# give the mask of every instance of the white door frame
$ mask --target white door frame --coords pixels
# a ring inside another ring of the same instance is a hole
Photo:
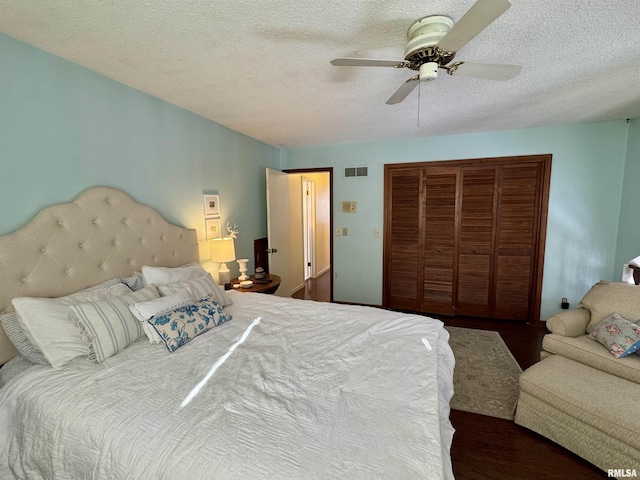
[[[333,167],[323,167],[319,168],[299,169],[287,169],[283,172],[290,173],[304,174],[307,173],[318,173],[325,172],[329,174],[329,195],[330,199],[329,210],[329,222],[330,224],[329,229],[330,233],[329,237],[330,261],[330,268],[331,272],[330,283],[330,300],[332,303],[334,298],[333,285],[334,272],[333,257],[333,241],[334,243],[333,229]]]
[[[316,206],[315,183],[312,179],[302,177],[303,213],[303,227],[304,249],[304,280],[317,277],[315,251],[315,224]]]

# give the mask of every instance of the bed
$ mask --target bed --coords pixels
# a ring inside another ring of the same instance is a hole
[[[67,479],[135,479],[400,478],[453,479],[449,450],[454,432],[449,419],[454,359],[441,321],[373,308],[306,301],[254,293],[214,290],[203,300],[197,286],[213,284],[209,276],[179,277],[199,269],[196,231],[167,224],[154,209],[139,204],[122,191],[107,187],[96,187],[83,192],[74,202],[46,208],[21,230],[0,237],[0,308],[5,329],[16,329],[6,318],[22,316],[28,342],[38,345],[45,360],[33,364],[0,332],[0,413],[0,478]],[[133,319],[146,329],[140,335],[103,312],[125,305],[137,315],[147,312],[144,307],[174,301],[154,316]],[[175,334],[175,320],[206,311],[213,320],[200,332]],[[29,310],[40,301],[66,313],[56,329]],[[123,343],[100,333],[101,324],[127,340]],[[61,340],[62,331],[80,329],[82,345],[73,333]],[[153,345],[151,333],[159,333],[160,343]],[[189,302],[170,299],[182,295],[190,296]]]

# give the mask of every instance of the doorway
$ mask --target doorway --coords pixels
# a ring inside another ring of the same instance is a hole
[[[289,174],[301,174],[301,206],[303,234],[300,239],[302,245],[297,246],[303,251],[303,283],[300,287],[292,296],[296,298],[306,298],[325,301],[333,301],[333,194],[333,167],[301,169],[284,170]],[[292,250],[297,247],[292,245]]]

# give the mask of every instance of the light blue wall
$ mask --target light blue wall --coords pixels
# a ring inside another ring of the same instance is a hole
[[[564,126],[359,144],[284,149],[282,158],[283,168],[334,167],[334,227],[348,227],[348,237],[334,237],[334,265],[337,276],[334,280],[334,295],[336,300],[380,305],[382,298],[382,239],[374,237],[374,229],[383,227],[383,164],[388,163],[413,162],[552,153],[553,157],[541,311],[542,319],[558,311],[561,298],[566,296],[574,306],[594,282],[602,278],[610,279],[619,273],[614,265],[625,159],[628,125],[622,121]],[[369,177],[352,179],[344,178],[342,169],[347,166],[369,166]],[[340,212],[341,201],[354,200],[358,202],[357,214],[344,214]]]
[[[615,266],[615,273],[620,272],[624,263],[640,255],[640,138],[640,117],[630,122],[629,136],[624,177],[622,200]]]
[[[280,168],[280,153],[278,149],[243,135],[7,36],[0,34],[0,184],[0,234],[12,231],[24,224],[46,205],[70,201],[82,191],[94,185],[107,185],[123,189],[138,201],[154,207],[171,222],[198,229],[200,239],[204,234],[202,191],[219,192],[223,226],[227,220],[239,223],[240,235],[236,244],[237,255],[253,258],[253,239],[266,236],[265,167]]]
[[[44,206],[72,200],[77,194],[93,185],[109,185],[125,190],[137,200],[157,208],[169,221],[197,229],[203,238],[202,193],[216,191],[221,195],[222,221],[238,222],[241,233],[236,245],[238,255],[252,257],[252,240],[266,235],[264,168],[334,167],[334,225],[350,229],[348,237],[334,237],[335,299],[379,305],[382,295],[382,239],[374,238],[374,230],[383,226],[383,164],[388,163],[553,153],[553,164],[542,307],[543,318],[556,311],[563,295],[574,305],[594,281],[603,278],[618,279],[622,261],[639,254],[640,228],[635,227],[640,194],[632,179],[640,178],[640,122],[616,122],[349,145],[278,149],[255,140],[11,38],[0,33],[0,235],[21,227]],[[344,166],[369,165],[369,178],[344,179],[341,170]],[[342,214],[339,207],[342,200],[358,201],[357,214]]]

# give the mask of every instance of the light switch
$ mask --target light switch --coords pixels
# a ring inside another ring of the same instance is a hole
[[[342,228],[342,236],[348,236],[348,229],[349,228],[346,227]]]
[[[377,228],[376,228],[374,232],[375,238],[381,238],[381,229]]]
[[[342,236],[342,228],[336,228],[336,236]]]

